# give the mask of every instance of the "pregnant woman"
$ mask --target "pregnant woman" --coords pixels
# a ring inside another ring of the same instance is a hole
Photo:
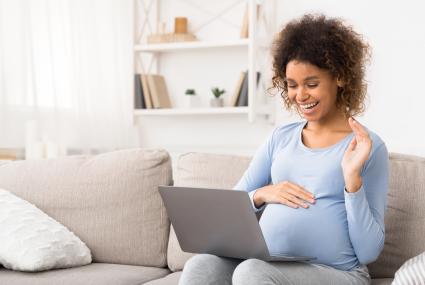
[[[363,112],[366,89],[364,75],[369,53],[368,46],[356,32],[341,20],[318,15],[306,15],[287,24],[275,40],[273,59],[273,87],[278,89],[287,108],[296,110],[303,119],[299,122],[283,125],[276,128],[257,151],[247,170],[234,189],[248,191],[255,211],[263,211],[260,223],[270,253],[300,256],[315,256],[315,260],[299,262],[267,262],[256,259],[240,260],[205,254],[196,255],[186,263],[179,285],[206,284],[238,284],[242,285],[275,284],[370,284],[371,280],[366,265],[377,259],[383,247],[385,234],[384,221],[388,183],[388,153],[384,142],[374,133],[352,118]]]

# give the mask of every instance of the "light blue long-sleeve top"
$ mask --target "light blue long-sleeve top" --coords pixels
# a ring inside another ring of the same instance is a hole
[[[385,234],[384,215],[387,203],[388,179],[388,153],[384,142],[374,133],[367,129],[372,141],[372,150],[361,172],[363,183],[360,189],[354,193],[346,193],[341,163],[345,151],[354,135],[353,132],[332,146],[313,149],[305,146],[302,141],[302,130],[308,121],[304,121],[278,126],[257,151],[244,175],[233,189],[248,191],[251,201],[257,189],[267,185],[287,181],[300,185],[315,196],[315,204],[306,203],[310,206],[306,209],[301,207],[295,209],[282,204],[268,204],[265,208],[260,220],[260,225],[270,253],[276,253],[303,256],[313,256],[318,258],[309,262],[328,265],[341,270],[349,270],[361,264],[367,264],[377,259],[383,247]]]

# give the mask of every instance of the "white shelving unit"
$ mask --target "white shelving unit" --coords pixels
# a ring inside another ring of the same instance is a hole
[[[240,0],[234,1],[235,3],[248,2],[249,28],[249,37],[231,40],[219,41],[202,41],[171,43],[151,44],[143,43],[143,37],[146,33],[153,32],[153,25],[149,25],[148,20],[154,18],[154,23],[159,23],[160,19],[160,0],[135,0],[136,7],[143,7],[145,19],[143,26],[138,31],[136,23],[136,32],[134,49],[135,67],[135,71],[145,73],[160,73],[160,63],[161,54],[166,54],[193,51],[198,51],[213,52],[217,50],[225,51],[231,49],[243,49],[247,55],[248,83],[248,107],[215,107],[158,109],[138,109],[134,110],[134,116],[138,121],[142,121],[144,116],[156,116],[195,115],[198,117],[202,117],[206,115],[231,114],[238,115],[247,115],[249,122],[253,122],[258,115],[265,116],[271,121],[274,119],[274,112],[275,108],[271,106],[258,105],[256,96],[264,96],[264,90],[257,90],[256,74],[259,70],[255,60],[259,50],[264,49],[264,46],[257,46],[257,26],[261,20],[257,21],[257,5],[265,5],[265,3],[259,3],[255,0]],[[151,57],[149,63],[142,59],[143,54],[149,54]],[[274,21],[273,16],[267,15],[266,19],[270,21]],[[270,2],[271,5],[275,5],[274,0],[267,0],[261,2]],[[266,26],[266,32],[273,33],[268,25],[269,32]],[[136,10],[136,21],[139,16]],[[157,32],[159,27],[155,27]]]
[[[147,116],[168,115],[201,115],[224,114],[248,114],[249,110],[248,107],[228,107],[212,108],[206,107],[208,108],[185,108],[163,109],[138,109],[133,112],[137,116]]]
[[[175,52],[188,50],[195,49],[214,49],[219,48],[242,47],[248,47],[249,42],[248,39],[241,39],[233,41],[213,42],[209,42],[207,41],[176,43],[149,44],[140,45],[136,45],[134,49],[135,52],[148,52],[152,53],[169,52]]]

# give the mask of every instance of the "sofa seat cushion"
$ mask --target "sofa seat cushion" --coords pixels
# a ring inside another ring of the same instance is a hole
[[[54,159],[16,161],[0,165],[0,188],[4,188],[31,203],[75,233],[91,250],[94,262],[162,267],[166,266],[166,255],[169,232],[169,223],[167,214],[158,190],[158,185],[170,185],[172,180],[170,155],[164,150],[146,149],[129,149],[106,153],[94,156],[72,156]]]
[[[169,269],[161,268],[101,263],[95,263],[85,266],[66,269],[59,269],[42,272],[31,273],[18,272],[0,268],[0,284],[19,285],[73,285],[77,284],[98,285],[137,285],[145,283],[149,281],[164,277],[170,273]]]
[[[182,271],[178,271],[173,273],[172,273],[163,278],[148,282],[143,285],[178,285],[178,284]]]
[[[393,279],[391,278],[379,278],[375,279],[372,279],[372,281],[371,285],[391,285],[393,281]]]

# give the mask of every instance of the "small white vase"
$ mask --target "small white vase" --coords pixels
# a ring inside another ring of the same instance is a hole
[[[219,97],[220,98],[215,98],[215,97],[210,100],[210,106],[213,107],[222,107],[224,106],[224,102],[223,98]]]
[[[200,99],[198,95],[185,95],[185,107],[188,108],[193,108],[200,107]]]

